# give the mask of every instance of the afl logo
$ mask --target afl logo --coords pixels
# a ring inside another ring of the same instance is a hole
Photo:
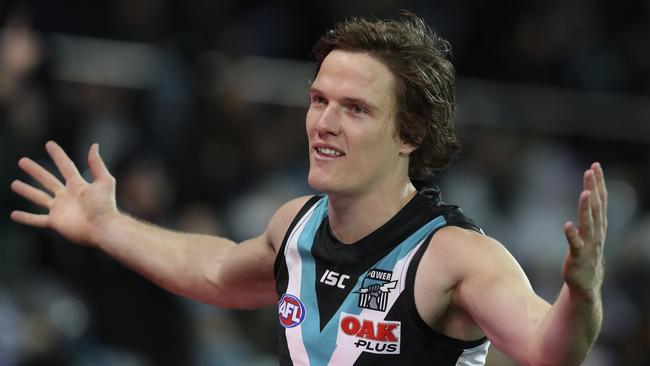
[[[283,294],[278,303],[279,319],[281,325],[286,328],[292,328],[302,323],[305,317],[305,307],[301,301],[296,297],[292,295],[288,294]]]

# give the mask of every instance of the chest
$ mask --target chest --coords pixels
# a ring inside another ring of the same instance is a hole
[[[454,365],[464,350],[457,342],[446,342],[444,336],[432,331],[419,315],[414,300],[415,276],[427,242],[435,230],[447,224],[443,216],[436,216],[421,224],[399,231],[392,230],[376,233],[360,243],[349,246],[341,245],[331,241],[322,225],[325,212],[316,204],[313,209],[305,214],[290,230],[280,251],[276,268],[276,286],[280,299],[278,306],[279,356],[282,364],[380,365],[384,362],[410,364],[417,364],[424,359],[435,360],[435,365]]]

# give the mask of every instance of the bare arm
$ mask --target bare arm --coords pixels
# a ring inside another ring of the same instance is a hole
[[[580,365],[598,336],[602,321],[602,308],[600,290],[603,278],[602,251],[606,227],[606,192],[602,170],[597,163],[584,173],[584,189],[579,198],[579,228],[575,229],[572,223],[566,223],[565,228],[570,248],[564,265],[564,285],[557,299],[552,306],[534,294],[522,270],[509,253],[498,243],[488,238],[466,238],[481,254],[479,259],[474,259],[465,269],[469,275],[461,282],[456,292],[454,301],[467,311],[496,346],[525,365]]]
[[[214,236],[177,232],[143,222],[121,213],[116,214],[97,228],[96,243],[105,252],[157,284],[177,294],[222,307],[237,308],[252,308],[274,304],[277,300],[273,268],[277,250],[292,218],[304,203],[305,199],[297,199],[283,206],[272,218],[265,232],[257,237],[238,244],[228,239]]]
[[[19,161],[19,166],[45,188],[39,189],[17,180],[12,183],[12,189],[28,200],[48,210],[48,214],[36,214],[19,211],[12,212],[11,218],[20,223],[32,226],[53,229],[72,242],[98,247],[127,266],[172,292],[201,301],[225,307],[249,308],[272,304],[275,300],[273,265],[276,252],[292,219],[307,198],[294,200],[280,208],[274,216],[263,234],[238,245],[228,239],[211,236],[176,232],[143,222],[119,212],[115,200],[115,180],[106,168],[99,154],[97,144],[92,146],[88,155],[88,162],[94,178],[92,182],[84,181],[74,164],[60,147],[55,142],[48,142],[45,147],[64,178],[64,183],[32,160],[24,158]]]
[[[273,261],[275,257],[275,249],[265,233],[258,237],[239,244],[227,239],[213,236],[178,232],[170,230],[141,221],[122,213],[117,213],[99,225],[94,236],[95,244],[105,252],[126,266],[146,277],[158,285],[170,291],[205,303],[209,303],[223,307],[250,308],[272,304],[276,297],[273,285]],[[238,281],[223,282],[222,269],[226,264],[235,262]]]

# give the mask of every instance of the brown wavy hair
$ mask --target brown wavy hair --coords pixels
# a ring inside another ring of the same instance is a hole
[[[414,178],[422,178],[448,165],[455,158],[461,147],[455,133],[455,69],[450,61],[451,49],[449,42],[430,29],[421,18],[410,12],[403,12],[398,20],[382,20],[371,18],[352,18],[337,24],[317,41],[312,50],[317,62],[317,74],[324,59],[331,51],[336,49],[369,54],[387,66],[396,78],[396,114],[399,136],[404,141],[419,147],[411,153],[409,165],[409,177]]]

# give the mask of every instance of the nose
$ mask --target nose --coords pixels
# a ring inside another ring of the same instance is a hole
[[[322,136],[327,134],[335,136],[341,134],[340,121],[340,117],[339,112],[334,104],[330,103],[322,110],[320,114],[316,116],[316,119],[314,127],[317,133]]]

